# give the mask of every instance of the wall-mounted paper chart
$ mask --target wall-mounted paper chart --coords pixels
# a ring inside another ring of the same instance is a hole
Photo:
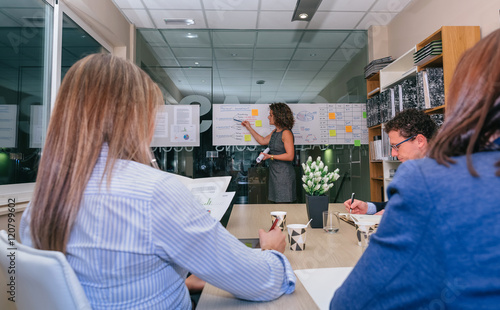
[[[296,145],[352,144],[358,146],[362,144],[368,144],[368,131],[366,121],[366,104],[325,104],[289,104],[295,119],[295,124],[292,130],[294,135]],[[252,137],[248,130],[241,125],[241,121],[247,120],[260,135],[266,136],[274,130],[274,126],[269,125],[267,117],[269,113],[269,104],[214,104],[213,117],[213,145],[258,145],[257,141]]]
[[[157,113],[155,131],[151,146],[154,147],[181,146],[199,146],[200,144],[199,122],[200,114],[200,107],[197,105],[162,105]]]

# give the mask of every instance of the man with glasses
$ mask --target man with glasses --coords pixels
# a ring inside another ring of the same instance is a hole
[[[437,131],[437,126],[430,116],[421,111],[414,109],[407,109],[399,113],[391,120],[385,124],[385,131],[389,137],[391,149],[391,155],[398,158],[402,162],[409,160],[423,158],[427,153],[429,142]],[[351,198],[344,202],[347,211],[356,214],[382,214],[387,202],[366,202],[355,199],[351,206]]]

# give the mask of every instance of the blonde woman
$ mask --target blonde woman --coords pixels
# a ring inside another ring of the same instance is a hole
[[[162,102],[162,95],[157,85],[140,69],[132,63],[110,55],[94,54],[79,61],[68,71],[61,86],[51,118],[39,170],[33,199],[23,216],[21,226],[22,242],[40,249],[62,251],[75,271],[84,289],[93,309],[191,309],[191,303],[185,281],[188,272],[243,299],[254,300],[271,300],[294,290],[295,277],[287,260],[282,254],[285,247],[284,235],[277,229],[268,233],[259,231],[262,248],[270,251],[255,252],[245,246],[222,227],[172,175],[151,167],[152,156],[149,147],[153,134],[156,109]]]

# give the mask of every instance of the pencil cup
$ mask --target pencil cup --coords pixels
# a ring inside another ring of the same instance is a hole
[[[283,231],[286,225],[286,218],[287,212],[283,211],[272,211],[271,213],[270,211],[271,219],[271,223],[275,223],[274,222],[277,217],[278,221],[277,226],[279,226],[281,230],[282,231]]]
[[[305,250],[306,242],[306,227],[308,227],[304,224],[289,224],[291,225],[287,225],[288,235],[288,239],[290,246],[290,250],[297,251],[301,251]]]

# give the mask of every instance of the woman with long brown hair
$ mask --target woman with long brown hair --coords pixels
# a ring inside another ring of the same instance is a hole
[[[342,286],[337,290],[331,303],[331,309],[497,309],[500,302],[500,150],[500,30],[496,30],[465,52],[455,71],[448,94],[446,119],[431,146],[428,158],[406,162],[401,165],[388,189],[390,199],[377,232],[370,240],[370,245]]]
[[[82,59],[72,66],[64,78],[52,113],[33,198],[22,217],[21,236],[23,243],[40,249],[62,251],[75,271],[84,289],[93,309],[191,309],[189,294],[184,281],[188,272],[229,292],[240,298],[252,300],[271,300],[294,290],[295,277],[287,260],[282,254],[285,247],[285,238],[278,228],[268,233],[260,232],[262,248],[272,250],[257,253],[249,249],[224,229],[172,175],[150,166],[153,159],[149,146],[153,136],[156,111],[163,99],[159,87],[137,66],[125,60],[107,54],[93,54]],[[241,279],[245,279],[245,285],[241,285]]]

